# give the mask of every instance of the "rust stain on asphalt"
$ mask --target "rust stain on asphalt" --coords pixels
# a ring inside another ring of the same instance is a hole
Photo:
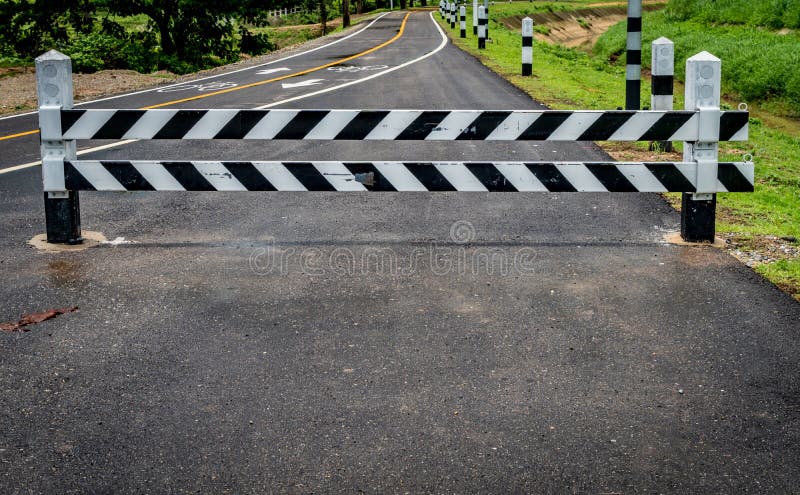
[[[77,311],[79,310],[78,306],[58,309],[52,309],[36,313],[24,314],[18,322],[0,323],[0,331],[7,332],[26,332],[31,329],[27,328],[31,325],[37,324],[56,317],[60,315]]]

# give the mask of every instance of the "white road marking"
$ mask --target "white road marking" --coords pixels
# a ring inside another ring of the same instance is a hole
[[[448,41],[446,35],[433,18],[433,13],[431,13],[430,18],[440,35],[442,40],[438,46],[433,50],[421,56],[402,64],[374,74],[338,85],[282,100],[258,107],[255,109],[264,109],[309,97],[331,92],[346,87],[368,81],[414,64],[430,57],[442,50],[447,44]],[[125,145],[137,141],[135,140],[128,140],[87,149],[78,152],[79,155],[100,151]],[[0,175],[19,170],[41,165],[41,160],[4,169],[0,169]],[[363,29],[347,37],[350,37],[361,32],[379,20],[382,16],[380,16]],[[328,46],[348,38],[346,37],[324,46]],[[323,47],[319,47],[302,53],[308,53]],[[287,57],[291,58],[300,54]],[[275,63],[287,58],[270,63]],[[251,68],[239,70],[248,70]]]
[[[291,69],[284,67],[281,68],[277,68],[260,70],[255,74],[262,75],[266,75],[278,72],[287,71]]]
[[[300,87],[305,87],[320,84],[325,80],[323,79],[311,79],[309,80],[303,81],[296,83],[282,83],[282,87],[285,89]]]

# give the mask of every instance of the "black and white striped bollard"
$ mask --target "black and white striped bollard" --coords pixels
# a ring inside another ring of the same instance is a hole
[[[473,35],[477,35],[478,27],[478,4],[479,0],[473,0],[473,8],[472,12],[473,22]]]
[[[532,59],[533,55],[532,51],[533,41],[533,20],[526,16],[522,21],[522,76],[532,76]]]
[[[456,23],[456,3],[452,1],[451,5],[450,16],[450,25],[451,29],[455,29]]]
[[[444,0],[440,0],[439,5],[439,10],[441,18],[444,19]]]
[[[651,71],[651,110],[673,110],[674,64],[674,42],[664,37],[662,37],[652,42]],[[658,142],[660,150],[667,151],[672,151],[672,143],[668,141]],[[650,144],[651,151],[655,148],[654,143]]]
[[[466,38],[466,8],[464,5],[460,6],[460,37],[462,38]]]
[[[489,8],[490,0],[484,0],[484,15],[486,20],[485,25],[485,38],[488,39],[489,37],[488,25],[489,13]]]
[[[486,45],[486,28],[487,20],[484,6],[478,6],[478,49],[485,49]]]
[[[715,217],[716,195],[718,176],[718,153],[721,76],[721,60],[706,51],[687,59],[685,82],[685,110],[700,111],[699,119],[701,132],[697,142],[684,142],[684,162],[697,162],[696,193],[682,193],[681,224],[681,237],[688,242],[715,242]],[[707,129],[705,136],[703,129]]]
[[[640,110],[641,74],[642,13],[642,0],[628,0],[627,38],[626,49],[626,110]]]

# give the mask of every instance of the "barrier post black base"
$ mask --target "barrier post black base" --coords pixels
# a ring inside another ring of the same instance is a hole
[[[715,240],[715,220],[716,194],[712,194],[710,200],[692,200],[692,194],[686,193],[682,193],[681,214],[681,236],[684,241],[689,242],[702,242],[713,243]]]
[[[79,197],[77,191],[67,191],[67,197],[61,198],[53,198],[49,197],[47,192],[44,193],[47,243],[73,244],[79,244],[83,242],[81,235],[80,216]]]

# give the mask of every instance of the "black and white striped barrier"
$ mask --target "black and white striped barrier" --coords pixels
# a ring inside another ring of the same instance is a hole
[[[522,21],[522,49],[521,53],[522,63],[522,76],[532,76],[533,46],[533,20],[526,16]]]
[[[478,4],[479,0],[473,0],[472,14],[473,34],[477,36],[479,22],[478,21]]]
[[[641,58],[642,28],[642,0],[628,0],[627,36],[626,49],[626,104],[625,108],[628,110],[638,110],[640,107],[641,79]]]
[[[675,192],[694,191],[698,165],[694,163],[630,163],[614,162],[600,163],[566,162],[543,163],[503,162],[223,162],[197,161],[84,161],[64,162],[64,187],[69,190],[88,191],[383,191],[584,192]],[[719,191],[748,192],[753,190],[753,166],[745,163],[720,163],[718,170]]]
[[[478,6],[478,49],[485,49],[486,45],[486,37],[487,19],[485,13],[485,6]]]
[[[439,10],[441,18],[444,19],[444,7],[445,3],[444,0],[440,0],[439,5]]]
[[[700,111],[616,111],[496,110],[297,110],[293,109],[243,110],[230,109],[198,110],[163,109],[139,110],[61,109],[57,107],[43,107],[40,113],[43,140],[105,139],[144,139],[351,140],[478,140],[501,141],[648,141],[656,140],[697,141],[703,133],[700,124],[704,114]],[[742,141],[748,138],[748,113],[740,111],[717,112],[713,139],[725,141]]]
[[[460,5],[460,37],[462,38],[466,38],[466,7],[462,5],[461,7]]]
[[[662,37],[652,42],[651,59],[651,109],[656,110],[673,110],[674,63],[674,45],[672,41],[664,37]],[[664,151],[672,151],[672,145],[670,141],[660,141],[659,148]],[[651,143],[651,151],[655,148],[654,143]]]
[[[679,191],[685,193],[682,231],[686,239],[706,240],[709,218],[713,237],[714,193],[753,191],[753,163],[717,163],[717,141],[747,140],[748,112],[719,110],[719,60],[704,52],[687,60],[687,111],[391,110],[180,110],[176,109],[132,110],[72,109],[71,65],[69,58],[55,51],[36,59],[43,179],[45,193],[48,242],[80,243],[80,221],[77,190],[114,191],[251,191],[529,191],[658,192]],[[343,140],[631,141],[686,140],[683,163],[603,163],[506,161],[466,162],[324,162],[130,161],[104,161],[76,160],[76,139],[210,139]]]
[[[457,18],[456,9],[456,4],[457,3],[453,2],[450,5],[450,25],[451,29],[455,29],[456,23],[456,16]]]

